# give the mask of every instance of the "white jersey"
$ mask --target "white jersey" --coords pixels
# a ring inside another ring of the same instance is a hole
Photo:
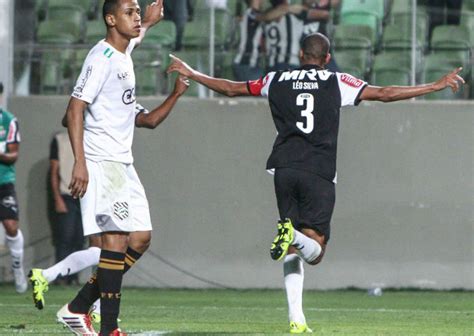
[[[75,87],[72,96],[89,104],[85,113],[84,128],[84,149],[86,159],[93,161],[114,161],[128,164],[133,162],[132,151],[131,152],[136,114],[139,113],[139,109],[135,109],[135,77],[131,53],[135,45],[134,39],[130,43],[125,54],[118,51],[103,39],[93,47],[85,59],[82,70]]]

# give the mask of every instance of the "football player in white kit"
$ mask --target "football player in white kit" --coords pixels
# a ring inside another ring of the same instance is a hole
[[[97,298],[101,298],[101,329],[99,335],[124,335],[117,326],[120,304],[122,276],[147,249],[150,243],[152,228],[148,203],[143,187],[133,166],[132,145],[134,126],[152,128],[156,127],[167,115],[188,86],[187,80],[182,77],[177,79],[174,91],[161,105],[148,113],[144,111],[137,113],[135,107],[135,78],[131,53],[144,37],[146,30],[160,21],[163,16],[163,0],[158,0],[147,7],[143,21],[140,16],[140,9],[137,0],[104,0],[103,15],[107,30],[106,38],[95,45],[88,54],[66,111],[67,126],[75,159],[70,186],[72,196],[81,198],[81,206],[84,235],[102,234],[102,248],[97,271],[71,302],[60,309],[57,314],[58,321],[66,326],[76,335],[97,335],[91,323],[88,311]]]

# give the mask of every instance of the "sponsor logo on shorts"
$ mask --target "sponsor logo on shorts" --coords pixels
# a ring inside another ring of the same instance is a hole
[[[0,204],[4,207],[9,209],[14,212],[18,212],[17,203],[15,197],[11,196],[7,196],[2,199]]]
[[[114,216],[118,218],[119,220],[123,220],[129,217],[129,206],[127,202],[115,202],[113,206],[114,210]]]

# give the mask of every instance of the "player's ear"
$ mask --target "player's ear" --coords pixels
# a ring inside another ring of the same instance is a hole
[[[331,55],[332,54],[328,53],[325,60],[325,65],[329,63],[331,59]]]
[[[110,14],[107,14],[105,17],[106,22],[108,26],[113,27],[115,26],[115,19],[114,15]]]
[[[304,59],[304,54],[302,49],[300,49],[299,52],[299,57],[301,63]]]

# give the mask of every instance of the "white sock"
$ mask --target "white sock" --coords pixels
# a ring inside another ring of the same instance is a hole
[[[10,251],[12,262],[12,268],[17,269],[22,269],[23,267],[24,242],[24,238],[22,233],[20,229],[18,229],[17,234],[15,237],[11,237],[7,235],[6,236],[6,244]]]
[[[303,312],[302,301],[304,274],[303,264],[301,258],[295,254],[290,254],[285,256],[283,264],[285,288],[287,296],[289,315],[289,321],[304,324],[306,323],[305,317]]]
[[[305,261],[309,263],[315,260],[322,252],[322,248],[320,244],[316,241],[308,237],[302,233],[294,229],[294,238],[292,244],[294,247],[298,249],[300,255]]]
[[[71,254],[61,261],[47,269],[42,270],[42,274],[49,283],[53,281],[60,276],[67,276],[81,271],[88,267],[96,265],[99,263],[101,249],[97,247],[89,247],[88,249],[82,250]]]

